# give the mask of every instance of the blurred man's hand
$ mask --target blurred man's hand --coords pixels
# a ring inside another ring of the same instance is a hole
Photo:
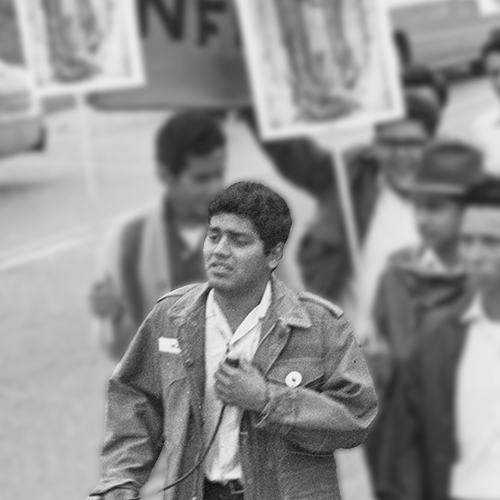
[[[90,294],[90,303],[93,314],[97,317],[103,319],[115,319],[121,316],[124,311],[124,305],[122,300],[118,293],[114,284],[111,278],[109,276],[103,281],[96,283],[93,287]]]

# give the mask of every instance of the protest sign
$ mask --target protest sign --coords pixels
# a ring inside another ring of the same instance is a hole
[[[233,0],[137,0],[137,13],[140,23],[141,39],[147,78],[147,85],[138,89],[93,97],[93,101],[98,107],[107,109],[212,108],[237,106],[249,103],[249,91],[239,37]]]
[[[143,84],[144,75],[138,37],[138,29],[133,0],[17,0],[18,13],[27,64],[33,76],[36,88],[40,95],[81,94],[97,90],[111,90]]]
[[[291,3],[287,0],[238,0],[237,4],[247,60],[261,133],[266,139],[277,139],[307,134],[319,133],[328,129],[354,127],[402,116],[402,99],[396,58],[390,29],[388,7],[384,0],[311,0]]]

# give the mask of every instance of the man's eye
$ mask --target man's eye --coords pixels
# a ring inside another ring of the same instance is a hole
[[[220,238],[220,236],[216,234],[208,234],[208,237],[209,241],[213,242],[217,242]]]
[[[249,242],[246,238],[236,238],[234,241],[237,246],[244,246],[250,243]]]

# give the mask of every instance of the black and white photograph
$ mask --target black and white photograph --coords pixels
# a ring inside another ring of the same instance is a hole
[[[0,500],[500,500],[500,13],[490,0],[0,0]]]

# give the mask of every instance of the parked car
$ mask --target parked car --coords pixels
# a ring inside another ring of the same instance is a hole
[[[15,19],[15,12],[13,0],[0,0],[0,159],[33,150],[43,150],[46,139],[46,132],[43,122],[41,106],[33,92],[28,73],[23,61],[20,39]]]

